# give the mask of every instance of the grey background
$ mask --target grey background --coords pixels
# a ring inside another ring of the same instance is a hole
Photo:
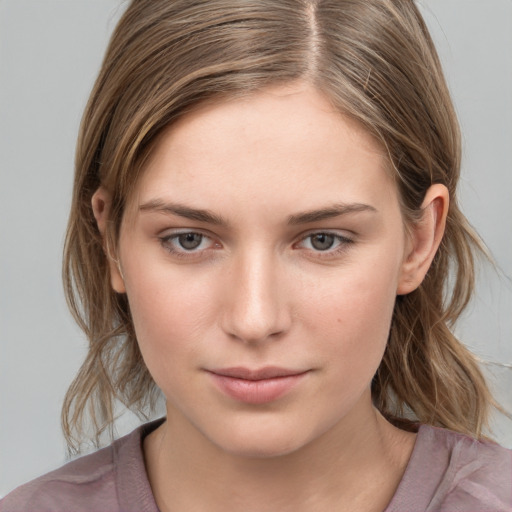
[[[99,66],[110,33],[123,8],[121,0],[0,0],[0,496],[17,485],[63,463],[65,451],[60,429],[60,409],[63,396],[85,353],[86,342],[68,314],[62,291],[60,271],[63,238],[70,201],[74,148],[80,117]],[[478,297],[457,329],[467,344],[485,360],[512,364],[512,286],[508,278],[512,273],[512,0],[422,0],[423,10],[439,50],[460,117],[464,135],[462,202],[464,211],[486,241],[501,268],[502,277],[488,269],[481,275]],[[512,411],[512,370],[490,365],[497,396]],[[495,433],[500,442],[512,448],[512,422],[498,417]],[[131,429],[136,422],[128,416],[119,423],[119,435]]]

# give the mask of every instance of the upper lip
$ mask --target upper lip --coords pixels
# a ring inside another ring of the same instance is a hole
[[[306,372],[303,370],[290,369],[274,366],[270,366],[258,369],[251,369],[243,367],[233,367],[210,370],[211,373],[222,376],[247,380],[251,380],[255,381],[260,380],[299,375]]]

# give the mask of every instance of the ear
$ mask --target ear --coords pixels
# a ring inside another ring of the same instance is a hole
[[[440,244],[444,233],[449,204],[449,193],[447,187],[441,184],[435,184],[428,189],[421,207],[422,213],[420,220],[411,226],[397,289],[397,295],[405,295],[416,289],[422,282],[430,266]]]
[[[118,293],[125,293],[126,291],[120,264],[118,259],[110,246],[107,230],[107,224],[109,219],[111,204],[111,195],[105,188],[100,186],[93,195],[91,201],[94,216],[99,230],[103,240],[103,248],[108,260],[110,271],[110,276],[112,288]]]

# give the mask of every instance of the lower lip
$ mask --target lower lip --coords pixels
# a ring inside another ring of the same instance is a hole
[[[307,372],[301,374],[258,380],[249,380],[225,376],[213,373],[210,374],[218,388],[225,394],[238,401],[250,404],[264,404],[274,401],[290,392],[305,376]]]

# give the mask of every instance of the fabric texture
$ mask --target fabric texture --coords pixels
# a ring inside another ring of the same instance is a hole
[[[415,445],[408,466],[392,500],[384,512],[512,512],[512,451],[490,442],[483,442],[443,429],[422,425],[419,429]],[[142,447],[142,439],[160,424],[161,420],[144,425],[100,451],[77,459],[60,468],[16,489],[0,501],[0,512],[158,512],[145,469]]]

